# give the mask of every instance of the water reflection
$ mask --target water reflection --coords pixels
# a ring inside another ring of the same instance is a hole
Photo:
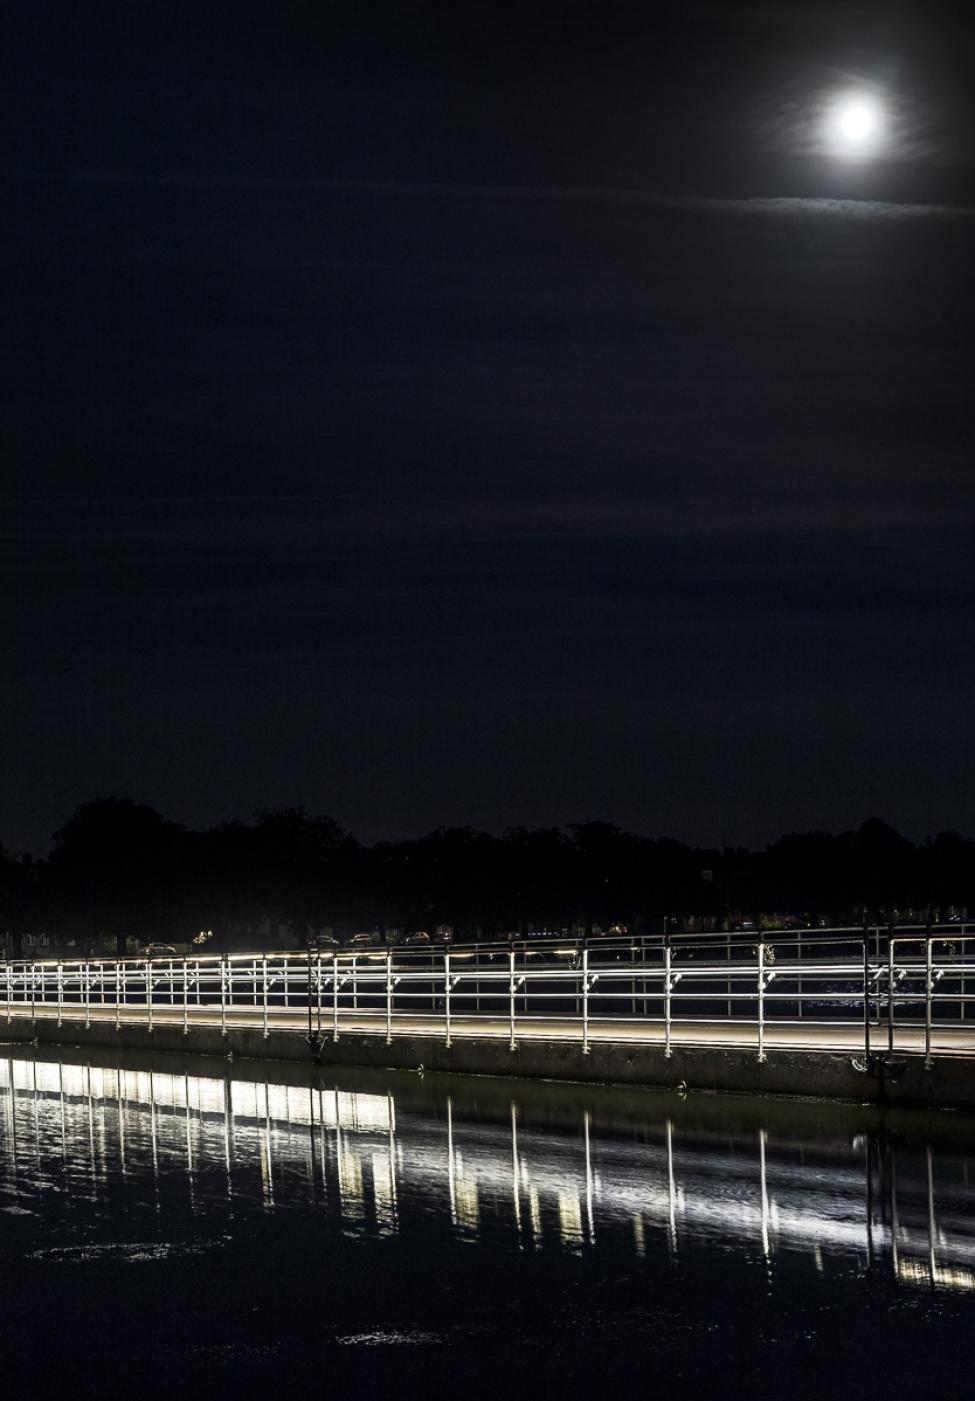
[[[6,1214],[44,1220],[45,1249],[60,1249],[50,1204],[57,1191],[87,1203],[84,1249],[99,1249],[99,1209],[117,1211],[120,1185],[128,1183],[140,1202],[150,1195],[156,1214],[171,1210],[174,1184],[193,1215],[226,1223],[234,1210],[315,1210],[345,1234],[381,1237],[417,1232],[440,1222],[458,1242],[499,1244],[510,1249],[655,1257],[674,1273],[688,1250],[741,1248],[773,1277],[780,1268],[887,1276],[894,1284],[943,1291],[975,1290],[975,1194],[970,1183],[975,1147],[889,1133],[882,1119],[845,1118],[813,1133],[789,1123],[735,1121],[711,1106],[707,1112],[652,1096],[628,1097],[622,1114],[608,1095],[581,1105],[565,1092],[554,1105],[527,1088],[512,1099],[510,1087],[449,1081],[433,1087],[399,1077],[383,1092],[328,1083],[327,1071],[315,1072],[310,1083],[278,1083],[236,1066],[223,1075],[20,1057],[20,1051],[0,1060],[0,1206]]]

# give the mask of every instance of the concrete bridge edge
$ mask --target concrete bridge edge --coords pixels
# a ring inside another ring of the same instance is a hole
[[[931,1108],[975,1109],[975,1060],[960,1056],[936,1058],[929,1069],[920,1055],[900,1055],[892,1066],[880,1057],[868,1067],[846,1052],[770,1050],[762,1062],[752,1048],[679,1046],[668,1059],[661,1045],[601,1042],[592,1044],[588,1054],[572,1043],[523,1040],[512,1050],[505,1039],[462,1037],[448,1046],[440,1036],[398,1036],[388,1043],[382,1035],[348,1034],[313,1045],[298,1031],[272,1030],[266,1038],[259,1027],[231,1027],[224,1036],[219,1027],[155,1027],[94,1023],[87,1029],[75,1022],[58,1027],[54,1021],[15,1017],[0,1026],[0,1042],[97,1047],[343,1066],[595,1083],[690,1092],[733,1093]]]

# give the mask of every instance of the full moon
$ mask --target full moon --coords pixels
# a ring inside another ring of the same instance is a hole
[[[827,133],[831,147],[837,154],[849,156],[864,156],[875,152],[882,138],[884,127],[884,115],[880,104],[868,94],[847,94],[837,100],[831,109],[827,124]]]

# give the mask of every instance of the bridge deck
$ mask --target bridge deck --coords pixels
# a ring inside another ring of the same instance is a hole
[[[764,1046],[769,1049],[859,1053],[864,1049],[863,1022],[772,1021],[764,1023]],[[674,1020],[670,1027],[672,1044],[757,1049],[759,1030],[756,1021],[714,1021]],[[619,1017],[589,1020],[589,1041],[663,1045],[667,1034],[662,1021]],[[580,1043],[584,1035],[579,1018],[530,1017],[519,1015],[515,1027],[516,1040],[536,1039]],[[460,1014],[450,1018],[451,1039],[508,1039],[512,1033],[509,1017],[486,1014],[471,1016]],[[938,1054],[975,1055],[975,1022],[968,1025],[934,1026],[931,1044]],[[392,1029],[394,1036],[445,1037],[444,1016],[393,1012]],[[338,1021],[338,1033],[386,1036],[386,1012],[361,1010],[341,1010]],[[270,1008],[267,1019],[270,1030],[308,1034],[308,1010]],[[924,1026],[901,1023],[895,1027],[894,1047],[899,1052],[924,1054],[925,1044]],[[220,1006],[189,1006],[184,1017],[189,1026],[221,1026]],[[226,1027],[263,1026],[264,1009],[235,1007],[228,1009]],[[183,1007],[153,1006],[152,1024],[183,1027]],[[117,1019],[127,1025],[147,1026],[147,1008],[121,1007]],[[116,1007],[93,1005],[89,1012],[90,1022],[116,1022]],[[61,1012],[62,1022],[85,1023],[85,1008],[77,1004],[65,1004]],[[879,1052],[888,1048],[887,1026],[871,1026],[871,1048]],[[36,1017],[48,1021],[59,1016],[56,1006],[37,1004]],[[329,1008],[321,1023],[321,1035],[331,1038],[333,1027]],[[14,1008],[18,1019],[31,1016],[29,1005]]]

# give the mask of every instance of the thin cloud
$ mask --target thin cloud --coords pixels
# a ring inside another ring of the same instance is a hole
[[[678,195],[635,188],[587,186],[559,186],[360,180],[321,178],[300,179],[198,174],[132,175],[122,172],[55,172],[39,174],[14,171],[3,174],[7,183],[53,184],[137,188],[169,188],[245,190],[376,195],[395,197],[475,198],[533,202],[587,203],[655,209],[776,216],[872,220],[969,219],[975,217],[975,206],[935,203],[907,203],[866,199],[794,196],[731,197]]]

